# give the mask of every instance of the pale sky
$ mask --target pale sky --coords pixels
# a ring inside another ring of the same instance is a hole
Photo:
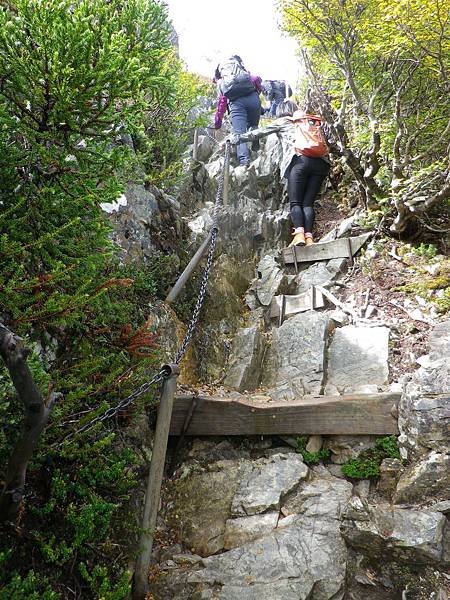
[[[299,62],[296,56],[296,45],[293,40],[284,36],[279,30],[277,24],[278,18],[275,7],[276,0],[164,0],[169,8],[169,14],[179,37],[180,55],[189,70],[212,78],[217,64],[222,59],[234,54],[240,55],[246,68],[251,72],[260,76],[264,79],[287,79],[292,88],[296,87],[299,71]]]

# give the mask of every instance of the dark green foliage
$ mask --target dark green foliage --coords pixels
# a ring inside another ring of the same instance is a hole
[[[206,126],[208,119],[204,112],[194,116],[199,112],[198,105],[201,100],[211,95],[215,98],[216,89],[210,84],[202,81],[200,77],[191,73],[182,73],[174,83],[174,93],[164,107],[159,106],[151,108],[145,120],[144,128],[141,134],[136,136],[136,141],[145,170],[148,174],[147,181],[157,186],[166,188],[180,179],[182,168],[182,154],[189,140],[195,126]]]
[[[342,465],[342,471],[348,477],[354,479],[366,479],[378,477],[380,473],[380,463],[386,458],[396,458],[400,459],[400,454],[398,449],[396,436],[389,436],[377,439],[375,447],[361,452],[357,458],[351,459]]]
[[[312,465],[317,464],[321,461],[328,460],[331,455],[331,451],[328,449],[322,449],[317,452],[310,453],[306,450],[306,446],[308,442],[308,436],[301,436],[296,439],[297,443],[297,452],[301,454],[305,463],[305,464]]]
[[[74,4],[68,0],[47,2],[44,8],[29,0],[19,0],[14,11],[0,10],[0,71],[8,75],[2,79],[0,98],[0,190],[2,201],[0,220],[0,304],[16,325],[39,323],[39,327],[73,325],[102,288],[101,274],[113,250],[108,238],[109,227],[100,207],[100,202],[111,202],[119,195],[122,185],[117,175],[130,157],[129,148],[121,144],[118,136],[123,126],[130,130],[139,127],[149,90],[154,98],[170,97],[173,93],[174,73],[166,74],[165,64],[171,53],[168,27],[163,9],[157,3],[138,0],[127,2],[84,1]]]
[[[99,204],[116,200],[139,160],[121,140],[124,133],[138,139],[146,130],[149,115],[162,110],[172,131],[156,128],[142,158],[150,178],[152,169],[170,168],[187,136],[188,112],[200,89],[193,77],[184,89],[185,76],[170,44],[170,30],[164,6],[155,0],[49,0],[41,4],[31,0],[20,0],[0,5],[0,319],[22,336],[31,352],[27,362],[45,398],[51,387],[64,395],[56,404],[37,451],[29,465],[26,486],[26,501],[17,526],[0,525],[0,600],[52,600],[76,596],[85,599],[122,600],[131,588],[127,556],[138,532],[128,504],[142,476],[144,457],[131,450],[132,440],[124,437],[123,428],[139,416],[145,421],[145,411],[155,403],[152,391],[139,398],[125,413],[59,446],[64,437],[119,401],[151,377],[159,366],[157,319],[153,316],[155,299],[163,296],[172,282],[178,265],[172,258],[157,254],[144,266],[119,264],[109,237],[110,225]],[[21,429],[22,409],[5,367],[0,364],[0,462],[3,473]]]
[[[8,584],[0,589],[0,600],[58,600],[61,596],[52,590],[47,579],[40,577],[31,569],[23,578],[18,572],[8,573],[10,580]],[[0,563],[2,559],[0,552]]]

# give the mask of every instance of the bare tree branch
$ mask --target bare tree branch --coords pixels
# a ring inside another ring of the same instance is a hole
[[[0,496],[0,521],[15,519],[22,502],[24,491],[27,467],[37,445],[39,437],[47,422],[54,403],[61,394],[50,392],[47,402],[45,402],[35,382],[27,364],[26,359],[29,352],[25,347],[21,339],[0,322],[0,354],[6,365],[18,395],[24,406],[25,412],[23,424],[23,431],[12,452],[5,477],[4,487]]]

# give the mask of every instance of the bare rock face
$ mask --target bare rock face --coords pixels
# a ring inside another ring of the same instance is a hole
[[[301,486],[291,494],[284,503],[282,509],[283,514],[287,515],[298,514],[307,516],[312,518],[339,519],[346,507],[352,495],[352,484],[346,480],[337,478],[329,474],[325,468],[320,466],[314,468],[311,475],[311,479],[305,486]]]
[[[341,531],[345,539],[353,548],[374,559],[383,559],[401,563],[413,563],[419,565],[435,564],[437,566],[444,566],[447,561],[445,554],[446,540],[448,524],[445,516],[441,513],[377,506],[373,508],[359,498],[354,497],[350,503],[341,526]]]
[[[325,344],[329,321],[326,314],[313,311],[296,315],[283,323],[281,327],[273,331],[272,342],[266,361],[263,383],[273,389],[268,393],[275,399],[290,400],[303,395],[320,393],[323,383],[324,374]]]
[[[265,512],[270,509],[279,509],[282,497],[296,487],[306,476],[309,468],[303,463],[301,455],[295,454],[277,454],[269,458],[256,462],[250,474],[240,482],[232,502],[232,514],[236,516],[253,515]]]
[[[168,519],[175,531],[179,531],[184,542],[192,551],[201,556],[208,556],[224,549],[224,538],[227,520],[231,517],[231,504],[236,490],[243,475],[250,468],[245,461],[219,461],[212,464],[210,468],[193,473],[177,483],[174,493],[173,507],[168,511]]]
[[[364,435],[353,436],[347,435],[334,435],[326,438],[324,446],[327,449],[331,450],[331,461],[335,464],[339,465],[343,464],[349,460],[357,457],[362,452],[374,446],[376,440],[376,436]]]
[[[279,515],[279,511],[272,511],[259,515],[249,516],[230,519],[226,522],[226,526],[224,540],[224,548],[227,550],[240,546],[264,536],[273,531],[277,526]]]
[[[263,149],[252,163],[252,166],[255,170],[258,177],[258,182],[266,184],[272,182],[276,176],[280,160],[281,160],[282,152],[278,139],[275,135],[271,135],[265,141]]]
[[[442,498],[447,499],[450,495],[450,454],[438,453],[433,451],[417,462],[408,467],[399,480],[396,490],[394,498],[395,503],[399,504],[406,503],[420,503],[433,498]]]
[[[201,162],[207,162],[211,157],[215,149],[214,139],[213,141],[210,136],[203,135],[199,135],[197,144],[197,160]]]
[[[264,351],[264,343],[261,331],[261,324],[257,323],[249,327],[240,329],[235,335],[225,378],[224,384],[239,391],[255,389],[259,383],[261,376],[261,363]]]
[[[336,280],[339,274],[344,268],[346,264],[346,259],[339,258],[337,259],[332,259],[326,262],[318,262],[311,265],[306,269],[300,272],[297,276],[298,287],[295,293],[299,294],[308,290],[313,285],[326,285]]]
[[[113,203],[105,203],[100,206],[108,214],[113,227],[112,238],[120,250],[124,262],[129,263],[133,262],[142,263],[152,258],[157,251],[173,249],[177,246],[182,227],[181,219],[179,215],[180,205],[175,199],[154,187],[148,189],[142,185],[131,183],[126,186],[125,192]]]
[[[385,327],[366,327],[346,326],[336,330],[330,346],[329,354],[328,383],[337,386],[340,390],[349,393],[358,386],[373,384],[382,386],[388,383],[388,351],[389,329]]]
[[[260,303],[264,306],[269,306],[274,296],[278,294],[286,284],[287,277],[282,269],[281,270],[275,260],[274,256],[270,255],[266,255],[260,261],[257,269],[258,277],[256,281],[255,288],[256,295]]]
[[[346,554],[345,545],[338,531],[337,523],[333,520],[315,521],[314,519],[304,518],[291,527],[281,529],[270,535],[220,555],[203,559],[204,569],[193,572],[187,580],[191,583],[201,583],[210,589],[214,585],[220,587],[215,593],[215,598],[222,600],[304,600],[311,598],[318,600],[338,600],[344,597],[344,589]]]
[[[334,600],[344,598],[344,587],[347,551],[339,530],[339,517],[350,497],[352,485],[329,475],[324,468],[316,467],[312,474],[312,481],[301,485],[292,492],[282,511],[290,516],[278,521],[277,529],[261,538],[234,549],[229,552],[203,560],[204,569],[196,571],[189,576],[189,582],[201,583],[209,590],[214,584],[218,586],[214,596],[223,600],[252,600],[261,598],[265,600],[297,600],[301,599]]]
[[[450,363],[448,349],[450,342],[450,321],[446,321],[437,325],[430,334],[430,360],[427,367],[422,367],[416,372],[403,393],[399,406],[399,427],[400,431],[399,444],[402,457],[414,460],[431,450],[438,452],[450,453]]]
[[[377,489],[380,494],[384,495],[387,499],[391,499],[392,496],[396,488],[397,482],[402,468],[400,460],[395,458],[385,458],[380,465],[380,477],[377,485]]]

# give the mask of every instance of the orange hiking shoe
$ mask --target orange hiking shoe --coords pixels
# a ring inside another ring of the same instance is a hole
[[[305,239],[306,246],[310,246],[314,244],[314,242],[311,234],[306,234]]]
[[[297,246],[297,245],[301,246],[305,245],[305,237],[304,233],[303,228],[298,228],[293,230],[293,236],[294,236],[291,242],[288,247]]]

